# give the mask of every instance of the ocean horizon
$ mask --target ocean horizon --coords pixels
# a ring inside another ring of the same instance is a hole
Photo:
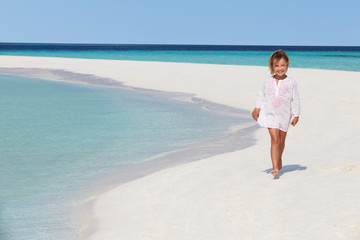
[[[229,45],[215,44],[126,44],[104,43],[106,44],[98,43],[47,43],[13,42],[0,42],[0,49],[25,50],[35,50],[53,49],[55,48],[61,50],[93,50],[97,49],[106,50],[116,50],[120,51],[133,50],[182,50],[207,51],[212,50],[219,51],[223,50],[234,51],[273,51],[280,48],[286,51],[355,51],[360,51],[360,46],[320,45],[235,45],[227,44]]]

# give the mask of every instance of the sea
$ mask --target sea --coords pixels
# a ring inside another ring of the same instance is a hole
[[[290,67],[334,70],[355,71],[360,71],[360,46],[259,46],[237,45],[163,45],[141,44],[42,44],[30,43],[26,44],[12,43],[0,43],[0,55],[40,56],[53,57],[78,58],[103,59],[146,61],[177,62],[214,64],[246,65],[267,66],[269,56],[274,50],[282,49],[286,51],[290,58]]]
[[[76,83],[62,82],[4,74],[0,73],[0,240],[75,240],[79,238],[79,225],[72,218],[70,212],[88,196],[80,195],[80,189],[87,188],[90,183],[127,166],[144,163],[162,155],[208,139],[219,137],[236,124],[251,122],[250,115],[241,117],[215,112],[197,104],[158,97],[140,92],[102,86],[95,86]],[[62,44],[0,43],[0,55],[61,57],[69,58],[113,59],[122,60],[175,62],[267,66],[268,56],[276,49],[286,50],[290,58],[290,67],[353,71],[360,71],[360,47],[286,46],[231,46],[209,45],[161,45],[101,44]]]

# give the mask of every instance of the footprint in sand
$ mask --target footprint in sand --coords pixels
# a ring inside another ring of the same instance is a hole
[[[344,172],[359,171],[360,171],[360,167],[355,165],[350,165],[352,166],[347,166],[340,169]]]

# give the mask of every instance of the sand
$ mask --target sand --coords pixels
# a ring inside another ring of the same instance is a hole
[[[81,234],[80,239],[102,240],[121,239],[197,239],[215,240],[237,239],[360,239],[360,194],[358,190],[360,181],[360,127],[358,123],[360,116],[360,72],[301,69],[290,69],[288,75],[297,80],[301,99],[301,115],[298,125],[289,129],[283,161],[284,168],[279,177],[275,178],[270,174],[271,162],[269,155],[270,142],[267,130],[261,127],[255,132],[256,144],[245,149],[225,153],[158,171],[115,187],[93,199],[91,229],[87,228]],[[171,92],[188,93],[209,101],[245,110],[252,111],[258,91],[263,81],[269,74],[266,67],[199,64],[78,59],[0,56],[0,68],[4,70],[12,68],[64,70],[70,72],[93,75],[113,81],[118,81],[127,86]]]

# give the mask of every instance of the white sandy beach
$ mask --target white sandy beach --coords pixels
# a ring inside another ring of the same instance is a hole
[[[121,185],[97,197],[94,201],[93,210],[93,229],[80,237],[85,239],[98,240],[124,239],[129,240],[151,239],[178,240],[275,239],[360,239],[360,147],[360,128],[359,124],[360,112],[360,72],[353,72],[305,69],[294,69],[290,68],[288,74],[298,81],[301,103],[301,115],[298,125],[289,129],[283,161],[283,171],[277,180],[266,171],[272,167],[269,153],[270,143],[267,130],[262,128],[256,131],[257,144],[243,150],[223,154],[159,171],[147,176]],[[0,56],[0,68],[58,69],[83,74],[89,74],[118,81],[127,86],[174,92],[190,93],[209,101],[252,111],[260,86],[269,73],[266,67],[200,64],[57,58]],[[38,76],[48,78],[52,76]]]

